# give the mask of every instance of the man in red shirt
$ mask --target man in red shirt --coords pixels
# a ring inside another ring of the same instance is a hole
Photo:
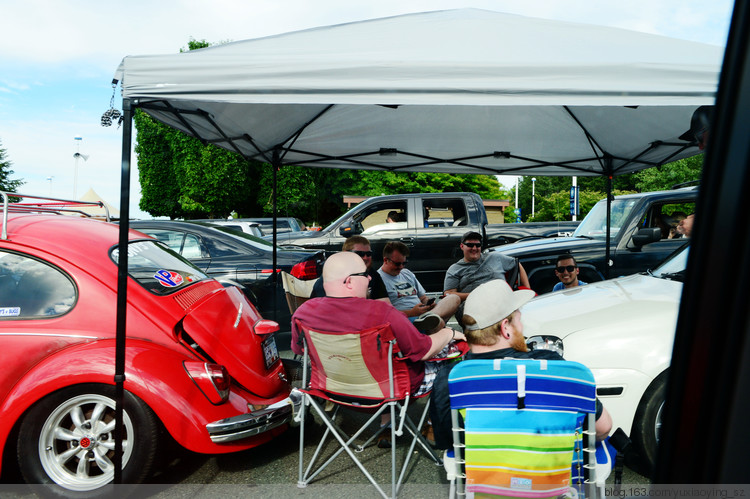
[[[429,336],[419,332],[407,318],[390,304],[382,301],[366,299],[369,278],[365,263],[356,253],[344,252],[330,256],[323,267],[323,279],[326,297],[308,300],[299,307],[294,314],[292,322],[292,350],[298,354],[302,354],[302,347],[296,323],[297,319],[308,327],[336,332],[359,331],[384,324],[390,323],[401,352],[406,358],[409,371],[412,392],[417,395],[430,390],[435,372],[425,380],[425,360],[432,358],[453,340],[465,340],[464,335],[449,328],[444,328]]]

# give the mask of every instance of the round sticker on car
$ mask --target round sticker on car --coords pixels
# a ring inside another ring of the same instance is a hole
[[[161,285],[167,287],[175,287],[180,285],[183,281],[183,277],[179,273],[161,269],[154,274],[154,278],[158,280]]]

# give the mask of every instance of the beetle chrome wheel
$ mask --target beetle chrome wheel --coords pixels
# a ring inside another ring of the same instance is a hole
[[[83,491],[96,489],[112,481],[114,474],[113,460],[115,443],[114,435],[115,419],[115,402],[108,397],[96,394],[87,394],[72,398],[59,405],[50,415],[41,428],[38,449],[41,464],[48,476],[55,482],[71,490]],[[132,453],[132,447],[129,440],[133,433],[133,426],[129,416],[123,412],[124,436],[122,444],[123,451],[122,464],[126,465]]]
[[[19,432],[17,444],[18,463],[24,479],[29,483],[55,485],[47,491],[64,498],[72,492],[78,492],[89,498],[107,493],[103,487],[114,480],[114,440],[115,414],[114,387],[109,385],[85,384],[68,387],[52,393],[33,406],[24,417]],[[162,440],[162,427],[152,410],[141,399],[126,390],[124,394],[122,449],[123,483],[140,483],[152,472]]]

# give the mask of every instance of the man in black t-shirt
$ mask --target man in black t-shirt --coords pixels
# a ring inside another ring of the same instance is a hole
[[[564,360],[558,353],[548,350],[537,350],[529,351],[523,334],[520,307],[534,297],[535,293],[530,290],[513,291],[505,280],[493,280],[481,285],[471,292],[465,303],[464,314],[465,335],[471,349],[464,360],[481,359],[526,358],[535,359]],[[430,411],[435,437],[436,447],[443,449],[452,448],[453,440],[452,436],[448,376],[454,363],[439,371],[433,386]],[[612,424],[611,417],[597,399],[596,435],[598,440],[602,440],[609,434]]]
[[[353,252],[359,255],[365,263],[370,280],[368,289],[367,298],[381,300],[390,303],[387,291],[383,281],[377,270],[372,267],[372,253],[369,241],[364,236],[356,235],[346,239],[342,247],[342,251],[349,252]],[[323,279],[319,278],[314,285],[311,298],[324,297],[326,296],[323,286]]]

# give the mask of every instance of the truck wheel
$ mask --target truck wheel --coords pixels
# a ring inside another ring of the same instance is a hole
[[[653,381],[644,394],[640,402],[635,416],[632,434],[632,439],[642,460],[642,464],[646,467],[646,471],[652,471],[656,460],[661,429],[665,398],[667,373],[663,372]]]
[[[53,484],[49,491],[56,495],[66,496],[75,491],[85,497],[93,497],[105,492],[101,488],[114,480],[113,460],[115,443],[114,438],[115,415],[114,386],[88,384],[69,387],[56,392],[43,399],[31,408],[22,421],[17,444],[18,461],[21,472],[28,484]],[[160,442],[160,423],[147,405],[132,394],[125,392],[123,415],[123,483],[139,483],[151,472]]]

